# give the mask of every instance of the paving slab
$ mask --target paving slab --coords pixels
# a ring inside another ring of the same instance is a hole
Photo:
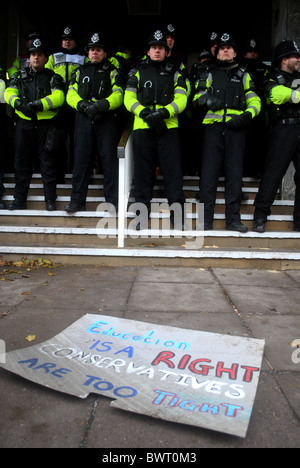
[[[278,287],[282,288],[285,287],[297,287],[297,284],[296,284],[292,274],[290,276],[283,271],[273,270],[260,270],[238,269],[228,269],[214,268],[213,271],[214,274],[219,280],[223,285],[231,285],[229,284],[238,285],[250,286],[271,287],[275,288]],[[299,282],[300,280],[300,274],[299,276]]]
[[[247,337],[251,338],[252,334],[249,330],[236,314],[208,312],[191,313],[187,312],[164,312],[163,314],[159,312],[146,312],[126,310],[124,318],[133,320],[137,320],[162,325],[169,325],[181,328],[199,330],[204,330],[208,332],[226,334],[234,336]]]
[[[193,312],[197,313],[204,312],[216,312],[231,313],[231,308],[226,299],[220,286],[216,284],[192,284],[170,283],[140,283],[136,282],[133,286],[127,306],[129,310],[138,311],[142,312],[151,310],[155,312]]]
[[[0,369],[1,390],[0,395],[1,418],[0,431],[0,448],[70,448],[79,447],[83,440],[86,426],[94,404],[94,400],[92,396],[83,401],[62,393],[57,393],[42,386],[37,385]]]
[[[177,268],[158,267],[148,268],[142,267],[138,269],[137,273],[136,282],[146,282],[153,283],[157,282],[170,283],[193,284],[212,284],[217,282],[210,270],[201,268],[185,268],[187,269]]]
[[[245,322],[253,334],[254,337],[258,339],[265,339],[265,355],[275,370],[280,371],[300,371],[300,363],[297,367],[292,360],[292,354],[295,349],[291,347],[291,343],[295,340],[300,338],[300,321],[299,316],[287,315],[273,316],[264,316],[250,315],[244,318]]]
[[[224,285],[225,290],[241,314],[274,315],[285,315],[294,314],[299,316],[300,312],[300,288],[296,287],[292,288],[288,287],[261,286],[243,285],[234,285]]]

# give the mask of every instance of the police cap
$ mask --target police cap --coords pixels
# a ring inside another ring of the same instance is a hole
[[[40,36],[40,34],[34,30],[27,30],[24,34],[24,39],[25,41],[32,40],[36,38],[39,38]]]
[[[168,49],[166,35],[165,31],[161,29],[157,29],[151,33],[148,39],[148,44],[149,46],[156,45],[161,45]]]
[[[213,31],[210,36],[209,39],[209,45],[212,46],[218,43],[218,39],[219,37],[217,32]]]
[[[245,48],[245,53],[248,52],[259,52],[259,47],[258,49],[257,41],[255,39],[251,39],[246,43]]]
[[[292,40],[285,40],[280,43],[275,47],[274,56],[274,60],[275,64],[278,64],[283,58],[287,58],[291,56],[292,55],[298,55],[300,58],[300,50],[296,42]]]
[[[75,35],[72,28],[68,26],[66,26],[63,31],[61,35],[61,38],[64,39],[70,38],[71,39],[75,39]]]
[[[176,32],[175,28],[173,24],[170,23],[166,25],[164,29],[166,31],[164,31],[166,36],[172,36],[174,39],[176,36]]]
[[[104,49],[105,50],[106,50],[106,46],[104,38],[97,32],[95,33],[93,33],[90,37],[87,45],[87,49],[89,49],[93,47],[99,47]]]
[[[233,47],[234,50],[236,50],[236,43],[233,37],[230,33],[222,33],[218,38],[216,52],[217,55],[220,48],[220,47],[225,46],[229,46]]]
[[[36,52],[41,52],[45,54],[45,56],[48,56],[48,53],[46,48],[42,43],[41,39],[39,38],[35,38],[32,42],[28,49],[28,56],[32,55],[30,54]]]

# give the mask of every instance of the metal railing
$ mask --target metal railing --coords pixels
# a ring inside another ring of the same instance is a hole
[[[119,173],[119,187],[118,210],[118,247],[123,249],[125,240],[125,227],[127,216],[127,209],[134,175],[133,154],[132,131],[132,124],[130,123],[125,129],[118,145]]]

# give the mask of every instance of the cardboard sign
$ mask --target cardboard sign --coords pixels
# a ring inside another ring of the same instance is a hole
[[[265,341],[151,324],[107,316],[87,314],[52,339],[38,345],[7,353],[5,364],[0,364],[4,368],[32,381],[58,391],[84,398],[90,393],[96,393],[112,398],[111,406],[137,413],[167,420],[206,428],[242,437],[246,436],[259,378]]]

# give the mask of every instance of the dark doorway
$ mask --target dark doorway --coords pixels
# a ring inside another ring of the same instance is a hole
[[[208,39],[212,31],[221,32],[231,32],[235,37],[238,44],[242,49],[244,41],[254,37],[261,47],[261,53],[264,60],[271,60],[272,12],[272,0],[262,1],[254,0],[245,8],[241,8],[240,1],[216,3],[187,0],[177,3],[172,0],[131,0],[97,1],[71,3],[54,0],[40,6],[21,1],[15,1],[20,13],[20,27],[22,31],[22,18],[31,23],[33,27],[41,32],[52,51],[60,46],[60,36],[64,27],[71,24],[78,33],[81,46],[85,45],[90,34],[96,31],[100,31],[105,33],[112,48],[118,44],[129,44],[135,56],[145,49],[149,33],[156,28],[171,23],[175,26],[177,34],[177,40],[176,44],[179,51],[187,56],[189,52],[196,53],[207,47]]]

